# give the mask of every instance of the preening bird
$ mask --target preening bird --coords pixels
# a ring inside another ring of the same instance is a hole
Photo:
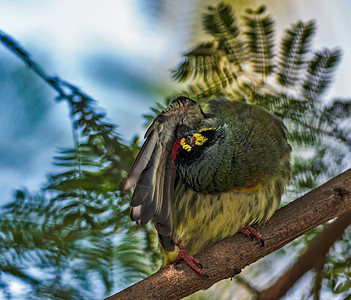
[[[158,231],[159,241],[165,252],[165,264],[175,260],[183,259],[199,274],[207,276],[201,269],[201,264],[191,256],[223,239],[240,231],[246,234],[262,238],[250,225],[264,222],[270,218],[278,207],[286,185],[289,181],[291,174],[290,152],[291,148],[287,141],[286,128],[279,118],[258,106],[240,101],[231,101],[223,98],[208,100],[202,108],[196,101],[186,97],[178,97],[155,118],[145,135],[145,141],[132,166],[126,181],[124,191],[134,187],[131,203],[131,218],[139,225],[144,225],[151,220]]]

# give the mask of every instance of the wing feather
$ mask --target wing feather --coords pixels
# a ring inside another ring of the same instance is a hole
[[[149,133],[145,142],[139,152],[129,172],[123,191],[127,191],[136,184],[141,174],[149,162],[154,151],[158,138],[157,134],[154,129],[150,135]],[[154,124],[150,127],[150,128],[154,126]]]
[[[204,115],[199,105],[194,101],[188,98],[180,97],[173,101],[166,109],[157,116],[145,134],[146,139],[133,164],[129,173],[124,188],[125,192],[134,186],[134,190],[131,202],[131,219],[135,221],[139,225],[145,225],[151,218],[158,232],[160,242],[166,251],[173,251],[174,245],[171,240],[172,226],[172,207],[174,195],[174,185],[177,175],[172,163],[172,151],[174,143],[176,140],[176,129],[179,124],[185,124],[193,127],[197,126],[204,117]]]

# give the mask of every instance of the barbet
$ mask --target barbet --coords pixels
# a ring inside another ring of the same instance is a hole
[[[199,274],[207,276],[201,269],[201,265],[192,255],[239,231],[261,238],[260,234],[249,226],[255,223],[262,223],[271,217],[279,205],[286,185],[289,181],[291,173],[290,153],[291,149],[286,137],[286,128],[280,119],[258,106],[239,101],[230,101],[226,99],[213,99],[206,102],[202,107],[192,99],[185,97],[178,97],[172,101],[168,107],[157,116],[145,134],[146,139],[129,173],[124,189],[127,190],[134,186],[134,190],[131,202],[131,218],[139,225],[144,225],[151,220],[158,231],[159,241],[165,252],[165,264],[171,261],[183,259]]]

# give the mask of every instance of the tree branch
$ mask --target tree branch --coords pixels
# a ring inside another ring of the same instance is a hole
[[[308,271],[315,268],[321,272],[325,261],[325,257],[331,247],[342,235],[344,231],[351,223],[351,209],[349,211],[341,215],[335,221],[329,225],[312,241],[307,250],[287,272],[278,279],[276,283],[267,289],[258,293],[257,298],[258,300],[273,299],[279,299]]]
[[[265,240],[265,247],[260,247],[258,242],[254,243],[242,235],[238,234],[227,238],[196,256],[202,263],[206,272],[211,277],[207,279],[200,276],[183,263],[179,263],[176,267],[172,264],[166,266],[147,278],[108,298],[109,300],[120,299],[180,299],[199,290],[208,288],[218,281],[235,276],[242,269],[261,258],[279,249],[293,240],[314,228],[346,212],[351,210],[351,168],[326,183],[278,210],[270,220],[257,228]]]
[[[27,66],[31,69],[48,84],[54,89],[56,90],[61,98],[69,99],[69,95],[67,95],[60,85],[61,80],[57,77],[52,77],[47,75],[43,69],[30,58],[30,56],[24,48],[19,45],[15,40],[4,32],[0,30],[0,42],[4,44],[8,49],[14,53],[24,61]]]

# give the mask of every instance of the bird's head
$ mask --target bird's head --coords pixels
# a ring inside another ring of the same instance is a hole
[[[180,164],[186,166],[196,161],[201,155],[207,147],[214,143],[215,137],[215,132],[219,129],[209,128],[203,128],[197,131],[192,129],[185,125],[180,125],[176,130],[177,139],[173,146],[172,155],[172,160],[175,170]]]

